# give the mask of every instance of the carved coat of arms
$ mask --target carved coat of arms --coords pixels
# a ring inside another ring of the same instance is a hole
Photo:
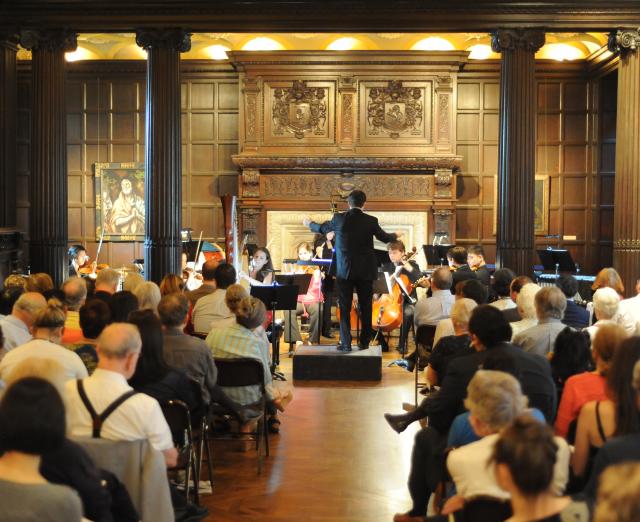
[[[298,139],[304,138],[306,131],[318,135],[324,135],[327,115],[327,97],[326,88],[308,87],[305,81],[298,81],[294,80],[291,88],[276,88],[273,94],[274,99],[272,109],[272,114],[274,126],[273,133],[277,135],[293,134]]]
[[[403,87],[402,81],[391,80],[386,87],[372,87],[369,91],[369,98],[367,106],[368,135],[388,134],[391,138],[398,138],[403,133],[408,133],[412,135],[418,135],[422,133],[420,127],[422,123],[424,110],[422,100],[422,90],[415,87]]]

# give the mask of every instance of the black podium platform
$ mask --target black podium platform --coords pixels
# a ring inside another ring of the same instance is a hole
[[[355,381],[380,381],[382,376],[382,354],[380,346],[372,346],[365,350],[358,350],[356,346],[352,352],[343,353],[336,350],[336,345],[314,345],[308,346],[302,345],[297,348],[293,358],[293,380],[332,380]]]

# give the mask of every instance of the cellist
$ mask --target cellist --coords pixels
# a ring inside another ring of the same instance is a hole
[[[422,275],[419,266],[414,260],[406,261],[406,249],[404,243],[399,240],[388,243],[387,247],[390,261],[382,266],[382,271],[392,274],[401,266],[402,267],[396,275],[405,275],[413,285]],[[413,301],[405,295],[403,305],[403,319],[400,337],[397,349],[400,353],[406,353],[408,335],[413,323],[414,309],[414,303],[417,298],[415,288],[410,295]],[[383,351],[389,351],[388,342],[381,331],[378,337]],[[418,286],[428,287],[428,282],[426,281],[419,284]]]

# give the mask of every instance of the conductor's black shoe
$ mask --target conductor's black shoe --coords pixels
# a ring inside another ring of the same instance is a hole
[[[338,344],[336,348],[337,348],[338,351],[345,352],[350,352],[352,351],[351,346],[346,345],[342,344]]]

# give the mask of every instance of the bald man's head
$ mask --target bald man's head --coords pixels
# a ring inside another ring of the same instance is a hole
[[[21,320],[29,327],[31,327],[37,314],[46,307],[47,303],[43,295],[37,292],[26,292],[20,296],[14,305],[12,311],[12,315],[13,315]]]
[[[104,329],[98,338],[97,343],[97,348],[100,357],[105,357],[108,359],[123,359],[131,354],[140,352],[142,344],[139,332],[136,326],[128,323],[113,323]]]

